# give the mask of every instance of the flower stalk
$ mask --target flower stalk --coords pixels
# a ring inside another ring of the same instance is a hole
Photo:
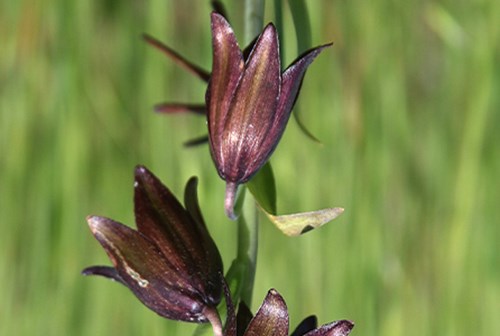
[[[257,259],[258,243],[259,221],[257,206],[256,201],[252,198],[246,201],[243,208],[246,215],[246,219],[243,215],[238,219],[237,240],[237,256],[238,260],[247,259],[247,269],[244,273],[245,277],[243,281],[241,300],[250,306],[252,299],[255,275]],[[245,38],[245,45],[249,45],[253,40],[261,31],[263,24],[264,4],[263,0],[245,0],[245,11],[244,24],[245,30],[244,34]]]

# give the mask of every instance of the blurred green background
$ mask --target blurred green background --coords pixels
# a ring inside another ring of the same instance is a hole
[[[272,160],[278,188],[278,212],[286,213],[339,205],[347,209],[339,219],[299,238],[287,238],[263,218],[261,226],[259,260],[253,306],[254,312],[270,287],[274,287],[286,298],[293,327],[305,316],[316,312],[321,323],[348,317],[357,323],[352,335],[496,335],[500,329],[500,222],[498,213],[500,197],[500,1],[490,0],[456,1],[323,1],[309,1],[314,45],[334,41],[334,47],[324,52],[309,69],[298,104],[303,120],[324,145],[307,140],[292,119]],[[78,273],[86,266],[110,262],[87,228],[85,216],[92,214],[104,215],[133,226],[132,199],[132,174],[135,164],[146,164],[180,197],[188,176],[198,175],[202,209],[227,266],[235,253],[235,225],[223,216],[223,183],[217,176],[206,146],[185,150],[181,142],[206,132],[204,118],[193,116],[164,117],[151,112],[153,104],[164,101],[203,102],[205,85],[141,40],[140,33],[148,32],[209,70],[211,61],[208,1],[111,1],[20,0],[0,2],[0,290],[0,335],[189,335],[195,325],[166,321],[139,304],[126,288],[100,278],[85,278]],[[286,60],[290,62],[296,56],[295,35],[288,6],[284,6]],[[225,2],[240,41],[243,34],[241,1]],[[266,21],[273,19],[272,2],[266,4]]]

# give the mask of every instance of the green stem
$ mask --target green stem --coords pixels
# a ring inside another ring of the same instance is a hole
[[[247,198],[244,202],[243,208],[237,222],[238,226],[237,241],[238,246],[237,259],[241,265],[244,265],[243,277],[241,285],[240,298],[249,306],[251,305],[254,283],[257,259],[258,241],[258,214],[255,200],[252,198]]]
[[[257,259],[258,239],[258,215],[256,202],[251,198],[247,198],[242,211],[238,220],[238,251],[237,259],[247,265],[241,289],[241,299],[249,306],[251,305],[254,283]],[[262,31],[264,10],[264,0],[245,0],[244,31],[245,40],[243,45],[247,45]]]

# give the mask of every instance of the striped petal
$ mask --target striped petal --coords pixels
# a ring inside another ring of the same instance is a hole
[[[87,219],[92,233],[101,244],[112,261],[119,276],[130,290],[148,307],[160,315],[173,319],[187,321],[203,322],[207,320],[203,314],[204,306],[200,297],[197,297],[196,292],[185,279],[181,278],[169,267],[169,263],[154,244],[146,237],[140,233],[115,221],[102,217],[92,216]]]

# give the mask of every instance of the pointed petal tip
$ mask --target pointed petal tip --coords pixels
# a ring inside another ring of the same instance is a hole
[[[341,320],[336,322],[335,321],[335,326],[333,336],[345,336],[349,335],[351,331],[354,327],[354,322],[353,322],[349,320]]]
[[[216,27],[223,26],[229,26],[229,23],[224,16],[219,13],[215,11],[214,11],[211,13],[211,17],[212,31],[216,25]]]
[[[277,32],[276,28],[272,22],[271,22],[266,25],[261,34],[262,35],[266,35],[271,34],[272,38],[273,37],[278,35]]]
[[[98,228],[101,223],[102,218],[98,216],[92,215],[90,215],[86,217],[86,220],[91,231],[94,233],[98,230]]]
[[[148,169],[145,166],[141,165],[137,165],[134,170],[135,176],[136,177],[147,174],[149,175],[150,174]]]
[[[88,267],[84,269],[80,272],[81,275],[86,276],[93,275],[92,268],[93,267]]]
[[[212,11],[211,14],[211,19],[212,21],[217,20],[223,20],[227,22],[227,21],[223,15],[216,11]]]
[[[281,295],[276,289],[272,288],[268,291],[268,292],[264,301],[267,302],[273,302],[273,304],[276,304],[280,306],[286,311],[286,304],[283,297]],[[286,314],[288,314],[287,311]]]

